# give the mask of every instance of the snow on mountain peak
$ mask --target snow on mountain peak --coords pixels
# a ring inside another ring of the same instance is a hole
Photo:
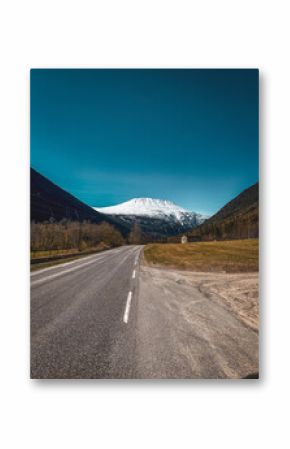
[[[134,198],[118,205],[109,207],[97,208],[93,208],[99,211],[107,214],[122,215],[140,215],[153,216],[178,214],[178,212],[187,212],[186,210],[176,205],[172,202],[167,200],[163,200],[150,198]]]
[[[164,200],[151,198],[134,198],[130,200],[114,206],[104,207],[100,208],[94,207],[94,209],[100,212],[111,215],[121,215],[142,216],[146,216],[154,218],[167,219],[173,219],[181,223],[186,219],[187,219],[191,216],[202,219],[200,215],[189,211],[168,200]]]

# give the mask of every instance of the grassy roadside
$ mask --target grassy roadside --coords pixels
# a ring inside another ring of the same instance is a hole
[[[144,252],[144,260],[148,265],[158,267],[165,267],[186,270],[208,272],[208,271],[243,272],[253,272],[258,271],[259,246],[258,239],[248,239],[244,240],[219,241],[207,242],[201,242],[182,244],[150,244],[145,247]]]
[[[57,257],[65,257],[70,255],[74,256],[77,254],[81,254],[79,255],[85,254],[85,255],[105,250],[106,249],[110,248],[109,246],[101,243],[97,246],[89,248],[85,250],[79,250],[78,248],[64,249],[49,250],[35,251],[31,251],[30,255],[31,259],[31,260],[38,259],[42,259],[40,258],[46,259],[50,257],[52,258]]]

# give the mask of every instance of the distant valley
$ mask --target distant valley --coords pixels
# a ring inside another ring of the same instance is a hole
[[[171,241],[180,241],[180,236],[186,234],[189,241],[202,240],[224,240],[252,238],[258,238],[259,210],[259,187],[258,182],[242,192],[235,198],[229,202],[212,217],[208,217],[197,212],[189,211],[177,205],[170,201],[152,198],[135,198],[123,203],[107,207],[91,207],[64,190],[36,171],[31,168],[31,221],[36,223],[68,221],[77,222],[106,223],[112,226],[121,233],[126,241],[134,226],[138,226],[142,235],[142,241],[146,242],[158,240],[166,241],[167,237]]]

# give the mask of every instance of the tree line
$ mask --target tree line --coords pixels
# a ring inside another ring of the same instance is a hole
[[[61,249],[76,249],[81,251],[89,248],[96,247],[101,243],[103,243],[109,247],[114,247],[124,245],[125,241],[121,233],[113,226],[105,222],[98,224],[87,222],[74,222],[64,220],[57,222],[31,223],[31,251],[37,251]]]
[[[65,220],[58,222],[31,223],[31,251],[63,250],[74,249],[81,251],[96,247],[101,244],[111,247],[115,247],[127,244],[139,244],[144,241],[144,237],[139,226],[136,222],[126,240],[119,231],[111,224],[104,222],[97,224],[92,223],[88,221],[80,222]]]

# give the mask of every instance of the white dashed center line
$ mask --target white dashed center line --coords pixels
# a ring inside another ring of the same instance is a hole
[[[136,270],[133,270],[132,277],[132,279],[134,279],[136,274]]]
[[[132,292],[131,291],[128,293],[126,306],[123,319],[124,323],[126,323],[127,324],[129,316],[130,309],[132,296]]]

